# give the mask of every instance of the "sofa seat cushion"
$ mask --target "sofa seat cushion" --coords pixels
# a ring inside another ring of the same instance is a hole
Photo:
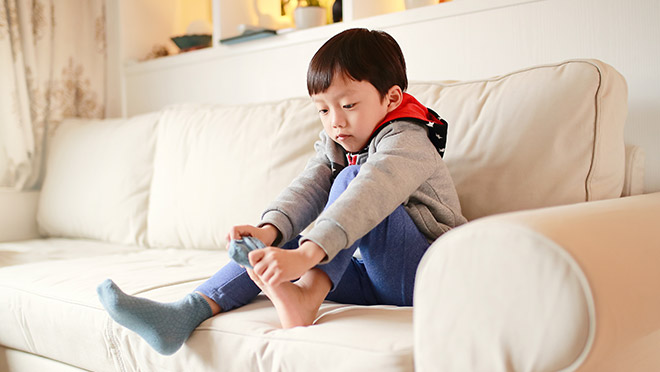
[[[54,238],[47,239],[37,239],[24,241],[0,243],[0,268],[8,266],[33,263],[38,262],[90,257],[133,252],[133,251],[142,250],[142,247],[121,245],[93,240]]]
[[[160,301],[174,301],[192,291],[229,260],[226,251],[179,250],[175,249],[118,250],[114,252],[98,248],[99,255],[55,260],[0,267],[0,345],[40,355],[81,368],[95,371],[160,370],[228,371],[245,370],[295,370],[306,371],[363,370],[408,371],[413,369],[412,309],[383,306],[370,307],[323,303],[315,326],[285,330],[280,329],[277,315],[269,300],[262,295],[244,307],[212,318],[202,323],[183,347],[174,356],[163,356],[156,353],[136,334],[114,323],[102,308],[95,292],[96,285],[107,278],[112,278],[124,291]],[[55,240],[25,242],[26,245],[41,244],[42,249]],[[29,251],[30,247],[20,248],[20,243],[12,243],[13,251]],[[70,241],[72,245],[86,242]]]

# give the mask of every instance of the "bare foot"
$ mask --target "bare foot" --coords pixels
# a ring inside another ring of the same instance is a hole
[[[281,322],[282,327],[285,329],[300,326],[308,326],[313,324],[321,304],[327,295],[331,287],[330,280],[324,272],[318,269],[312,269],[303,275],[296,283],[284,282],[275,286],[268,285],[263,282],[252,272],[251,276],[255,282],[272,302],[275,307]]]

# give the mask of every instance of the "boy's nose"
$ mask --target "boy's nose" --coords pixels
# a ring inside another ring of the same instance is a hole
[[[333,127],[341,128],[345,127],[346,123],[345,117],[340,113],[334,113],[332,117],[332,121],[331,122]]]

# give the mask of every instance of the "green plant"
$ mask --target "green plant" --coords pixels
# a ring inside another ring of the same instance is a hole
[[[298,2],[298,6],[303,7],[310,7],[314,6],[319,7],[321,6],[319,0],[301,0]]]

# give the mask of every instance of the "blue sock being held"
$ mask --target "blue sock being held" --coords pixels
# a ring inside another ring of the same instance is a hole
[[[97,293],[102,304],[114,321],[138,334],[158,352],[165,355],[171,355],[180,348],[192,332],[200,323],[213,315],[211,308],[201,294],[191,293],[181,300],[170,303],[160,303],[148,299],[127,295],[111,280],[107,279],[97,287]]]

